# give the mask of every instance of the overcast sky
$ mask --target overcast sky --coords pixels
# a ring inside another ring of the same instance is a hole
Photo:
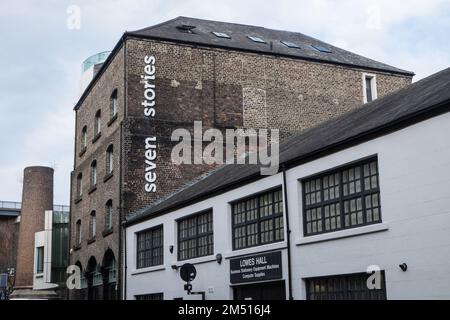
[[[448,40],[450,27],[450,0],[378,0],[374,1],[354,0],[263,0],[249,1],[161,0],[70,1],[56,0],[14,1],[0,0],[0,34],[1,38],[0,63],[0,144],[1,148],[0,165],[0,200],[21,201],[21,184],[24,167],[32,165],[52,166],[55,170],[55,203],[68,205],[70,172],[73,166],[74,104],[79,96],[80,65],[85,58],[100,51],[111,50],[124,31],[138,29],[162,22],[180,15],[262,26],[283,30],[298,31],[354,52],[391,65],[415,72],[417,80],[450,66],[450,44]],[[70,21],[73,5],[80,9],[80,29],[71,29]]]

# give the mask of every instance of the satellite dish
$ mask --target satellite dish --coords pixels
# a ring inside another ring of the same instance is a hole
[[[180,277],[186,282],[190,282],[195,279],[197,271],[193,264],[187,263],[180,267]]]

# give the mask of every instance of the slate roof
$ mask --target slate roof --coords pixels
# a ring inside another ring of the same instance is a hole
[[[445,112],[450,112],[450,68],[442,71],[387,96],[366,104],[355,110],[286,139],[280,146],[280,167],[284,165],[287,168],[307,162],[348,147],[380,136]],[[165,198],[127,218],[126,224],[133,224],[146,219],[202,200],[240,185],[263,178],[257,165],[225,165],[215,170],[198,181]]]
[[[339,48],[319,40],[297,32],[275,30],[257,26],[206,20],[180,16],[176,18],[157,25],[134,31],[127,33],[131,35],[166,40],[239,50],[250,51],[260,53],[287,56],[330,63],[347,65],[395,73],[404,74],[412,76],[414,73],[381,63]],[[180,31],[177,27],[184,26],[195,26],[191,33]],[[289,48],[280,41],[286,41],[296,43],[300,48]],[[322,52],[312,47],[312,45],[319,46],[330,49],[331,53]],[[230,39],[218,37],[211,32],[220,32],[225,33],[231,37]],[[248,36],[259,37],[267,43],[254,42]]]

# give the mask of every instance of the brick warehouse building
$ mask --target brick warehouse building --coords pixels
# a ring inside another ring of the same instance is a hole
[[[79,265],[83,271],[82,288],[71,293],[73,299],[108,299],[120,297],[121,272],[117,270],[122,261],[120,223],[124,218],[170,194],[210,169],[207,165],[176,165],[171,162],[170,155],[174,142],[170,141],[171,133],[178,128],[192,129],[195,120],[201,120],[204,128],[278,128],[286,132],[300,131],[349,111],[366,102],[395,91],[411,83],[413,73],[389,66],[346,51],[301,34],[252,26],[179,17],[155,26],[124,34],[76,104],[75,156],[71,187],[71,263]],[[146,162],[146,140],[149,136],[156,139],[156,168]],[[155,189],[146,189],[146,170],[151,171]],[[154,116],[146,117],[151,107],[155,110]],[[152,90],[144,97],[145,85]]]

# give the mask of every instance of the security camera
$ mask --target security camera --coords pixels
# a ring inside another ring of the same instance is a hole
[[[406,263],[403,263],[399,265],[400,269],[404,272],[406,272],[408,267]]]

